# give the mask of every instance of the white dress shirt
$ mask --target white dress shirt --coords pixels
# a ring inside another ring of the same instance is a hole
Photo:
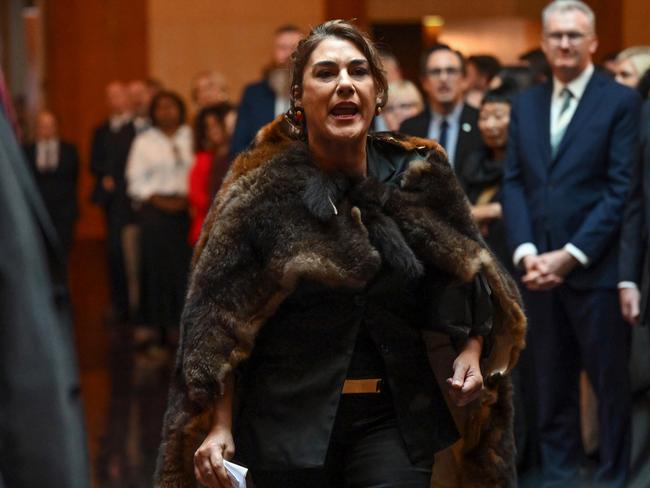
[[[119,132],[123,126],[131,122],[132,118],[132,114],[127,112],[119,115],[112,115],[109,119],[109,125],[112,132]]]
[[[277,95],[275,97],[274,111],[275,117],[285,113],[289,110],[290,106],[290,100],[288,96],[284,97],[281,97]]]
[[[458,138],[460,130],[460,119],[464,104],[461,102],[456,105],[452,111],[446,116],[435,111],[430,107],[431,118],[428,131],[428,138],[439,141],[442,121],[446,120],[448,124],[445,148],[451,166],[455,168],[455,157]]]
[[[126,169],[127,189],[128,194],[136,201],[145,201],[154,195],[179,196],[187,196],[188,186],[188,174],[193,161],[192,136],[191,129],[187,126],[181,126],[171,138],[155,127],[148,129],[136,136],[130,151]]]
[[[551,102],[550,125],[549,129],[551,141],[558,139],[558,145],[577,108],[579,103],[594,72],[594,68],[593,64],[589,64],[577,78],[566,84],[554,77],[553,84],[553,92]],[[530,255],[536,256],[539,252],[533,243],[528,242],[518,246],[513,255],[513,261],[515,266],[519,266],[523,258]],[[570,254],[582,265],[586,267],[590,264],[589,257],[582,251],[570,242],[562,248]],[[564,103],[564,98],[561,94],[565,87],[572,93],[569,105],[565,112],[560,116],[561,109]]]
[[[59,161],[59,140],[55,138],[53,139],[41,140],[36,143],[36,164],[37,168],[40,172],[53,171],[57,169]]]

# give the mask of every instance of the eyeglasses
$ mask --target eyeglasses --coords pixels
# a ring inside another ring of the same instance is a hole
[[[448,67],[446,68],[436,68],[428,69],[426,72],[427,75],[434,78],[440,78],[444,73],[448,77],[455,77],[461,75],[461,69],[453,67]]]
[[[566,37],[568,42],[573,45],[578,44],[584,40],[587,36],[587,34],[575,31],[571,31],[567,32],[554,32],[546,33],[545,36],[548,41],[554,44],[561,44],[564,38]]]

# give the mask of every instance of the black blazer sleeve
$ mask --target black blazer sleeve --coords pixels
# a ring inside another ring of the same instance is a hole
[[[619,268],[619,281],[630,281],[636,283],[640,287],[643,271],[643,260],[648,240],[647,213],[650,209],[646,208],[645,192],[650,191],[650,186],[647,180],[650,179],[650,146],[650,140],[644,140],[643,154],[639,156],[632,179],[632,188],[630,196],[625,208],[620,239]],[[645,127],[649,132],[650,127]]]

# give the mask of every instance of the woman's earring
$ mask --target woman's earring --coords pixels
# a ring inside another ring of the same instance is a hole
[[[375,113],[376,111],[376,115],[380,115],[382,111],[382,107],[381,105],[377,105],[376,108]]]
[[[291,129],[293,136],[302,139],[304,135],[304,112],[302,108],[298,107],[293,107],[285,114],[285,118],[288,122],[291,127]]]

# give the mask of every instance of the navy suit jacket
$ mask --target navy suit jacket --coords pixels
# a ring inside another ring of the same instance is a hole
[[[275,117],[275,94],[267,82],[264,80],[248,85],[245,89],[239,106],[236,124],[232,138],[230,149],[231,160],[250,145],[260,128],[272,121]]]
[[[523,243],[530,242],[536,245],[540,253],[559,249],[570,242],[587,255],[591,263],[586,267],[578,266],[565,278],[567,283],[579,289],[616,288],[618,280],[618,239],[624,207],[629,191],[631,174],[638,154],[639,113],[640,101],[636,92],[594,72],[580,101],[555,157],[551,157],[550,132],[550,117],[552,82],[533,87],[521,94],[513,103],[510,125],[502,198],[506,228],[511,252]]]
[[[73,222],[78,216],[77,191],[77,184],[79,169],[78,154],[75,145],[59,140],[58,166],[55,170],[42,172],[38,170],[36,159],[36,143],[25,145],[24,150],[27,162],[33,174],[42,197],[53,221],[64,220],[68,223]]]

